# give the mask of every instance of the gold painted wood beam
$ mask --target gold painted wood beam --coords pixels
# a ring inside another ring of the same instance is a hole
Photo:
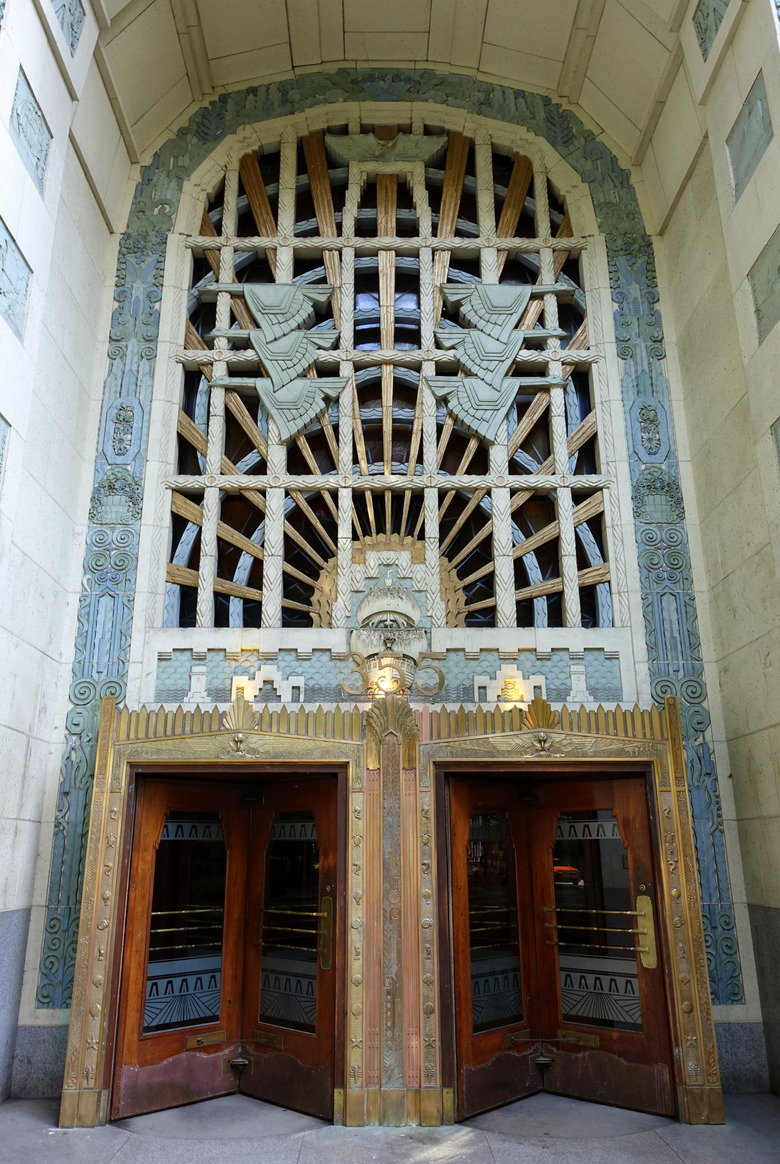
[[[239,163],[239,172],[253,218],[259,234],[272,236],[277,233],[276,224],[256,155],[251,153],[242,157]],[[264,252],[272,274],[276,279],[276,251],[268,247]]]
[[[518,154],[515,159],[496,232],[497,238],[513,237],[515,234],[533,176],[533,166],[529,159]],[[499,279],[508,258],[508,252],[504,250],[498,253],[497,261]]]
[[[451,131],[449,137],[437,232],[439,238],[454,236],[460,204],[468,156],[471,140],[457,131]],[[450,260],[450,251],[444,250],[435,252],[433,270],[434,300],[434,324],[439,322],[444,304],[438,287],[446,281]]]

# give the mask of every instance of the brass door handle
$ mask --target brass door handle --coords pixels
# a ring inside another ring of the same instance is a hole
[[[645,895],[639,895],[636,899],[636,911],[638,918],[639,950],[643,967],[653,969],[657,967],[657,950],[653,906],[651,898]]]
[[[319,965],[322,970],[330,970],[332,966],[334,906],[332,896],[324,896],[320,903],[319,951]]]

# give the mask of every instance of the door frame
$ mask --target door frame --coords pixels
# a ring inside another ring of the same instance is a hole
[[[137,803],[138,778],[215,780],[234,785],[259,779],[282,780],[297,772],[314,776],[331,774],[337,777],[337,867],[339,879],[334,954],[337,971],[334,1044],[334,1111],[337,1122],[343,1109],[347,1030],[345,1015],[345,975],[347,860],[347,798],[356,776],[363,769],[363,745],[354,741],[294,734],[298,718],[290,715],[287,734],[258,732],[256,715],[240,694],[228,713],[192,712],[186,724],[183,712],[117,712],[113,696],[102,701],[71,1015],[60,1114],[60,1127],[94,1127],[108,1122],[111,1105],[131,851]]]
[[[663,712],[566,710],[557,713],[542,699],[534,700],[523,714],[522,730],[504,734],[467,735],[468,728],[420,747],[420,777],[433,791],[437,822],[436,877],[441,1063],[442,1084],[457,1119],[452,930],[449,906],[450,846],[446,785],[448,774],[459,770],[489,777],[502,773],[544,780],[545,773],[578,777],[640,773],[645,774],[653,857],[658,873],[658,938],[665,979],[678,1120],[689,1123],[723,1123],[724,1115],[708,977],[696,858],[677,700],[668,696]]]

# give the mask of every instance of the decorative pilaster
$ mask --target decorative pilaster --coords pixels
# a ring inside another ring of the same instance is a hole
[[[378,835],[381,858],[381,885],[377,885],[380,905],[379,962],[382,1011],[379,1044],[379,1085],[383,1093],[379,1107],[379,1121],[384,1124],[406,1123],[413,1114],[407,1107],[407,1089],[420,1087],[420,951],[414,937],[419,931],[415,918],[418,910],[416,756],[418,732],[415,715],[406,700],[390,694],[375,701],[366,718],[367,776],[378,769],[379,792],[375,808],[381,815],[374,836]],[[366,948],[365,964],[374,961],[375,952]],[[374,1077],[374,1064],[367,1062],[367,1080]]]

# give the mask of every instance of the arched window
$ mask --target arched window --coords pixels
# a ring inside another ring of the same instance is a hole
[[[184,368],[176,474],[171,481],[172,527],[165,610],[166,626],[299,627],[348,626],[372,553],[392,554],[427,599],[426,621],[432,626],[481,627],[611,626],[612,610],[604,515],[609,476],[602,469],[588,320],[580,263],[587,241],[574,236],[566,207],[542,167],[482,135],[477,139],[433,128],[377,127],[375,132],[349,133],[342,125],[242,157],[205,208],[200,235],[191,239],[193,267],[182,359]]]

